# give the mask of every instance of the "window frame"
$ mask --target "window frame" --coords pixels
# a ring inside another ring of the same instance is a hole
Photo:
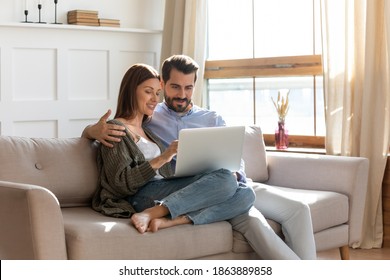
[[[293,76],[322,75],[322,55],[305,55],[303,56],[268,57],[266,58],[239,59],[225,60],[206,60],[205,67],[204,78],[207,79],[230,78],[241,78],[248,77],[252,78],[276,76]]]
[[[292,76],[313,76],[323,75],[322,60],[322,55],[315,54],[315,55],[292,56],[242,59],[220,60],[206,60],[205,64],[204,79],[249,78]],[[289,135],[289,147],[310,148],[325,148],[325,137],[321,136]],[[274,134],[264,134],[264,141],[267,146],[274,146]],[[314,113],[314,122],[316,122],[316,116]]]

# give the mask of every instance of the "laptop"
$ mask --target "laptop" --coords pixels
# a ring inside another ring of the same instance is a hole
[[[200,128],[182,129],[179,133],[179,141],[178,150],[176,158],[176,162],[175,177],[181,177],[194,175],[223,168],[233,171],[237,171],[240,169],[245,131],[245,126],[226,126],[222,127],[212,127]]]

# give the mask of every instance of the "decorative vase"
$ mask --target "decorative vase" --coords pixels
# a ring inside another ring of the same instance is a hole
[[[287,149],[289,144],[288,137],[288,131],[285,127],[285,122],[280,120],[278,122],[278,126],[275,131],[275,147],[278,149]]]

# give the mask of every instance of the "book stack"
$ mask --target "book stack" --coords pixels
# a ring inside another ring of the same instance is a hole
[[[95,26],[100,26],[99,22],[98,13],[97,11],[85,10],[73,10],[68,12],[67,17],[68,24],[80,25]]]
[[[108,19],[100,18],[99,21],[100,26],[115,27],[120,27],[120,20],[116,19]]]

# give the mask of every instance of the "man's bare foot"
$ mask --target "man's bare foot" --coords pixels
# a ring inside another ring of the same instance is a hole
[[[131,216],[131,221],[135,228],[141,233],[142,233],[146,232],[149,226],[149,224],[151,220],[151,216],[146,212],[142,212],[140,213],[136,213]]]
[[[166,217],[160,218],[152,219],[149,224],[147,231],[155,232],[161,229],[172,227],[178,225],[185,224],[189,224],[193,222],[187,217],[185,216],[180,216],[176,218],[172,220],[173,219],[164,218]]]

